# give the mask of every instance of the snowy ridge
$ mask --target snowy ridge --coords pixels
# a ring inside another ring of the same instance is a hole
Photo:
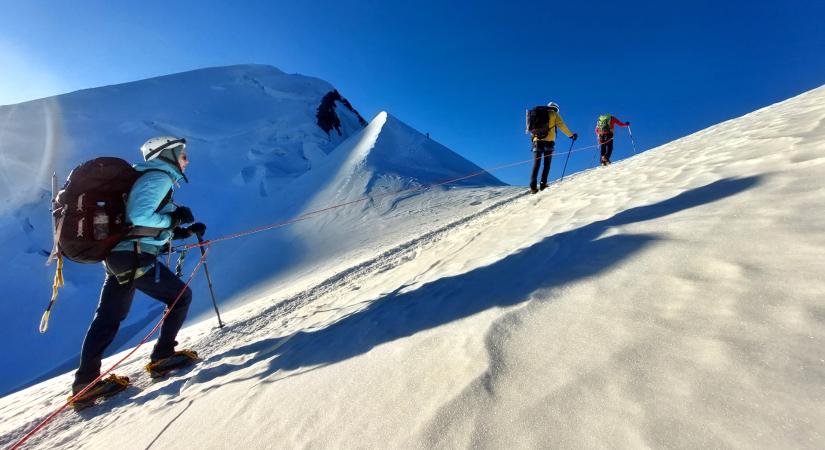
[[[422,188],[473,173],[482,172],[481,168],[413,129],[387,113],[383,112],[377,115],[366,128],[340,145],[332,156],[312,177],[331,180],[307,204],[304,212],[324,209],[332,205],[368,199],[350,208],[330,212],[296,226],[297,233],[306,236],[325,235],[323,252],[329,252],[329,245],[351,238],[352,231],[365,221],[386,221],[385,215],[393,212],[399,204],[419,194]],[[448,184],[450,189],[474,186],[500,186],[504,184],[489,173]],[[439,185],[435,190],[444,190]]]
[[[325,167],[333,171],[325,177],[336,182],[325,187],[318,197],[330,202],[352,200],[366,195],[387,192],[396,192],[415,186],[422,186],[481,171],[481,168],[413,129],[385,112],[380,112],[366,128],[336,149],[337,155],[326,162]],[[485,174],[451,184],[455,186],[502,186],[501,182],[491,175]],[[320,205],[317,198],[309,205],[310,209]]]
[[[351,230],[354,239],[370,234],[355,257],[340,258],[260,292],[259,299],[227,313],[228,328],[218,332],[207,321],[184,329],[181,345],[195,348],[206,358],[199,366],[151,384],[141,368],[149,349],[144,349],[117,372],[134,377],[135,387],[83,414],[63,414],[30,443],[31,448],[78,447],[162,448],[429,447],[711,447],[818,448],[825,445],[818,423],[824,423],[825,347],[824,261],[825,231],[822,177],[825,168],[825,87],[606,167],[578,174],[533,197],[519,187],[449,189],[409,198],[383,216],[390,226],[368,220]],[[0,399],[0,444],[8,444],[64,399],[70,377],[64,375]]]

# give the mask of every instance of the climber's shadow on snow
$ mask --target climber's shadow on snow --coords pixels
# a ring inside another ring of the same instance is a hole
[[[221,363],[216,366],[203,368],[194,378],[194,382],[209,381],[236,369],[267,361],[268,369],[253,376],[265,382],[277,381],[279,370],[309,369],[342,361],[365,353],[377,346],[470,316],[490,308],[514,305],[530,300],[533,293],[541,289],[558,288],[604,271],[635,254],[662,237],[652,234],[618,234],[602,237],[610,228],[659,218],[736,195],[760,183],[760,177],[755,177],[724,179],[686,192],[654,204],[625,210],[610,218],[551,236],[491,264],[456,276],[441,278],[411,291],[409,287],[386,294],[372,302],[369,306],[322,329],[297,333],[287,338],[282,337],[261,341],[214,356],[210,360],[217,361],[234,356],[246,356],[242,364]],[[535,214],[547,214],[545,210],[536,209]]]

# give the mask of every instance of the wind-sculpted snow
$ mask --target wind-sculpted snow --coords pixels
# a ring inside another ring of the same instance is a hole
[[[318,242],[302,243],[316,255],[330,248],[340,257],[300,266],[289,276],[249,294],[255,298],[225,314],[226,328],[218,331],[211,320],[185,328],[179,340],[205,357],[201,364],[153,384],[141,369],[150,349],[142,349],[116,372],[133,378],[136,386],[83,414],[65,413],[30,442],[31,448],[79,447],[156,448],[613,448],[822,448],[825,443],[819,424],[825,423],[825,305],[824,300],[825,202],[821,180],[825,169],[825,88],[821,88],[609,166],[575,174],[535,196],[513,187],[465,187],[430,191],[402,199],[377,201],[353,217],[337,211],[333,220],[293,228],[298,236],[312,230]],[[10,444],[64,399],[70,380],[68,373],[0,399],[0,445]],[[336,165],[345,174],[312,201],[346,198],[371,184],[370,164],[382,165],[380,123],[373,121]],[[346,238],[358,244],[351,248],[338,242]]]

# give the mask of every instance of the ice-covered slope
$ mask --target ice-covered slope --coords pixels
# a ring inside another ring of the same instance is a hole
[[[335,184],[327,186],[320,196],[326,201],[344,201],[359,197],[365,193],[394,192],[422,185],[436,183],[462,177],[473,171],[478,173],[482,169],[383,111],[377,116],[367,128],[340,148],[334,156],[324,164],[334,172],[328,178],[337,180]],[[468,186],[503,185],[495,177],[486,173],[475,177],[468,178],[449,184],[453,186]],[[340,194],[346,191],[347,197]]]
[[[310,220],[236,240],[225,247],[216,247],[210,263],[225,277],[222,283],[227,292],[244,294],[229,300],[237,303],[257,294],[247,291],[265,279],[280,285],[288,285],[308,272],[315,273],[324,268],[375,250],[376,242],[387,243],[408,233],[418,222],[415,218],[397,214],[397,210],[413,208],[420,201],[429,202],[438,197],[435,193],[470,187],[503,186],[502,182],[487,173],[430,189],[426,186],[484,171],[479,167],[385,112],[381,112],[361,131],[340,144],[329,156],[312,170],[295,179],[279,193],[281,202],[279,213],[263,218],[256,207],[238,208],[236,222],[248,228],[308,214],[322,209],[323,214],[312,215]],[[363,227],[363,223],[370,223],[386,237],[378,242]],[[429,194],[422,200],[417,199],[425,190]],[[263,289],[272,289],[264,282]]]
[[[134,379],[135,387],[84,414],[64,413],[30,442],[31,448],[371,448],[473,447],[496,448],[616,447],[623,448],[825,448],[820,424],[825,423],[825,280],[825,191],[825,87],[724,123],[608,167],[577,174],[533,197],[516,188],[456,189],[407,199],[386,217],[407,217],[415,223],[401,239],[389,238],[367,220],[355,232],[371,235],[373,254],[345,260],[287,286],[275,285],[257,301],[226,315],[231,326],[218,332],[205,323],[184,330],[181,341],[203,353],[204,361],[192,369],[153,384],[141,371],[148,349],[143,349],[117,371]],[[68,374],[0,399],[0,445],[10,444],[65,399]]]
[[[134,161],[140,158],[138,147],[149,137],[163,133],[187,137],[191,164],[187,172],[190,181],[176,192],[176,202],[192,207],[197,219],[208,224],[207,237],[219,236],[286,219],[308,209],[310,201],[328,185],[339,183],[329,163],[350,149],[334,150],[349,138],[357,139],[366,123],[330,83],[310,77],[284,73],[270,66],[245,65],[207,69],[83,91],[0,108],[0,260],[4,261],[0,279],[5,294],[0,299],[0,315],[15,318],[7,330],[16,340],[0,344],[0,366],[17,368],[0,376],[0,394],[40,374],[73,368],[83,336],[94,311],[103,274],[100,267],[66,264],[66,287],[62,289],[47,335],[36,334],[39,317],[51,294],[53,268],[44,266],[45,255],[51,247],[48,188],[53,170],[64,180],[70,169],[81,162],[104,154]],[[213,249],[210,265],[216,273],[215,289],[221,302],[230,302],[245,290],[266,279],[279,277],[294,269],[297,261],[310,268],[314,260],[306,254],[317,238],[276,231]],[[370,165],[370,173],[377,179],[396,176],[402,184],[425,183],[445,173],[476,171],[477,167],[398,122],[394,137],[408,154],[437,155],[437,159],[419,160],[413,173],[387,163]],[[134,302],[132,312],[123,324],[113,350],[130,344],[163,310],[159,304],[143,299]],[[194,287],[196,295],[191,317],[211,309],[205,283],[198,281]],[[374,190],[367,187],[351,194],[364,196]],[[501,184],[490,176],[476,183]],[[392,143],[383,146],[385,153],[394,151]],[[194,257],[190,255],[188,268],[194,264]],[[321,258],[335,255],[327,252]]]
[[[382,112],[361,132],[341,145],[312,177],[331,181],[321,187],[308,203],[305,211],[321,210],[331,205],[355,202],[351,207],[337,209],[292,227],[294,235],[311,236],[305,255],[329,254],[332,249],[358,250],[372,240],[370,234],[355,232],[363,228],[360,224],[368,222],[383,235],[405,229],[385,217],[404,202],[416,195],[426,186],[436,185],[439,190],[475,186],[503,186],[500,181],[474,164],[405,124],[386,112]],[[481,174],[464,179],[469,174]],[[450,181],[445,187],[439,184]],[[357,202],[368,197],[369,201]]]

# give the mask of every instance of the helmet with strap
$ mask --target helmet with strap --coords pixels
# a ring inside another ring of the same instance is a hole
[[[161,136],[151,138],[144,143],[141,147],[141,152],[145,161],[148,161],[160,157],[164,150],[181,150],[185,148],[186,142],[185,138],[180,138],[172,136]]]

